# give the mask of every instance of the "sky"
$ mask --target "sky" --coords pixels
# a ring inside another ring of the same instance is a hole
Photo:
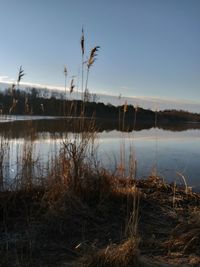
[[[81,48],[80,43],[82,26],[84,28],[86,53],[89,57],[90,50],[96,45],[100,46],[97,59],[90,70],[88,88],[91,92],[117,96],[120,94],[125,97],[131,97],[169,101],[193,103],[200,106],[200,0],[194,0],[76,0],[0,0],[0,81],[4,82],[16,80],[20,65],[22,65],[26,74],[22,82],[29,84],[37,84],[47,86],[64,87],[64,78],[63,69],[66,64],[69,71],[68,84],[71,76],[76,75],[76,84],[80,90],[81,80]]]

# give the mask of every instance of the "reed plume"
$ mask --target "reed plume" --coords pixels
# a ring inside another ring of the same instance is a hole
[[[97,56],[97,52],[99,51],[100,46],[96,46],[91,50],[90,55],[87,66],[88,68],[88,69],[92,66],[95,61]]]
[[[16,86],[16,85],[14,82],[11,87],[12,100],[10,109],[9,110],[9,114],[10,114],[14,111],[15,111],[18,101],[16,98],[15,90]],[[20,67],[17,80],[17,87],[19,91],[19,84],[25,74],[23,68],[22,70],[22,66],[20,66]]]
[[[68,67],[64,66],[64,73],[65,77],[67,77],[68,71],[67,72],[67,68]]]
[[[21,65],[19,70],[17,82],[18,89],[19,91],[19,84],[25,74],[23,68],[22,70],[22,66]],[[25,96],[25,104],[24,102],[25,109],[25,113],[27,113],[29,108],[27,108],[28,106],[28,99],[27,101]],[[14,109],[15,108],[18,101],[14,101],[17,103],[14,105]]]
[[[22,66],[20,66],[18,77],[17,82],[18,87],[19,86],[19,84],[25,74],[23,68],[22,70]],[[18,88],[18,89],[19,89],[20,88]]]
[[[74,83],[74,79],[72,78],[70,86],[70,95],[73,91],[75,86]]]
[[[88,87],[87,89],[88,83],[89,71],[91,67],[94,63],[96,59],[97,55],[97,53],[99,50],[100,46],[96,46],[91,50],[90,55],[90,56],[87,62],[87,73],[86,82],[85,91],[88,89]]]
[[[82,55],[84,55],[85,50],[84,37],[84,30],[82,27],[82,34],[81,39],[81,43]]]

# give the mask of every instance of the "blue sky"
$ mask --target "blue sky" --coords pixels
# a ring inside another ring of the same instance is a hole
[[[200,103],[200,0],[194,0],[78,0],[0,0],[0,81],[9,81],[16,78],[19,67],[21,64],[27,74],[24,78],[23,82],[57,86],[64,86],[63,66],[67,64],[69,71],[69,76],[74,75],[80,78],[81,60],[81,51],[80,47],[81,29],[83,24],[85,31],[85,42],[87,53],[95,44],[101,46],[96,63],[91,69],[88,88],[92,91],[112,95],[143,97],[160,98],[164,99],[196,101]]]

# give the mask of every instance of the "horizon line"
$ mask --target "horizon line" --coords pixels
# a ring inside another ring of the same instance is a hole
[[[126,96],[121,95],[121,99],[126,100],[133,100],[137,101],[138,100],[142,101],[153,102],[154,105],[158,104],[157,101],[161,104],[169,104],[167,103],[176,104],[183,104],[196,105],[200,105],[200,101],[189,100],[183,99],[174,99],[162,97],[154,96],[147,96],[141,95],[143,96]],[[65,88],[65,87],[64,86],[56,85],[43,84],[39,83],[29,82],[22,82],[20,83],[22,86],[26,86],[35,87],[39,89],[57,90],[62,91],[64,92]],[[110,93],[102,92],[97,92],[93,91],[95,92],[89,92],[103,97],[111,97],[117,99],[119,99],[119,95],[115,95]],[[0,76],[0,84],[6,84],[10,85],[17,82],[14,81],[4,81],[4,79],[8,77],[6,76]],[[81,95],[81,90],[77,89],[75,92]],[[66,89],[69,94],[69,87],[66,88]]]

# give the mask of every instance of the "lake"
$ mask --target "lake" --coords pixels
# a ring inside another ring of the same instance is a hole
[[[200,132],[199,125],[181,125],[161,128],[160,126],[155,128],[147,127],[144,130],[142,126],[128,132],[120,132],[114,127],[100,126],[97,135],[95,143],[97,147],[96,155],[99,165],[104,167],[114,173],[118,169],[119,176],[119,168],[123,157],[125,172],[125,176],[127,175],[129,166],[129,160],[131,160],[136,168],[135,174],[137,178],[145,178],[152,174],[157,174],[165,180],[171,182],[183,183],[181,175],[184,176],[189,186],[192,186],[196,190],[200,190]],[[64,140],[68,139],[72,140],[77,133],[76,129],[67,120],[50,117],[44,119],[44,117],[8,116],[2,116],[0,119],[0,133],[1,151],[0,155],[3,168],[4,183],[9,184],[18,175],[20,167],[20,158],[22,158],[25,152],[25,147],[31,144],[32,148],[33,159],[40,161],[40,167],[45,166],[44,169],[51,163],[51,159],[57,155]],[[2,163],[2,154],[4,154],[4,158]]]

